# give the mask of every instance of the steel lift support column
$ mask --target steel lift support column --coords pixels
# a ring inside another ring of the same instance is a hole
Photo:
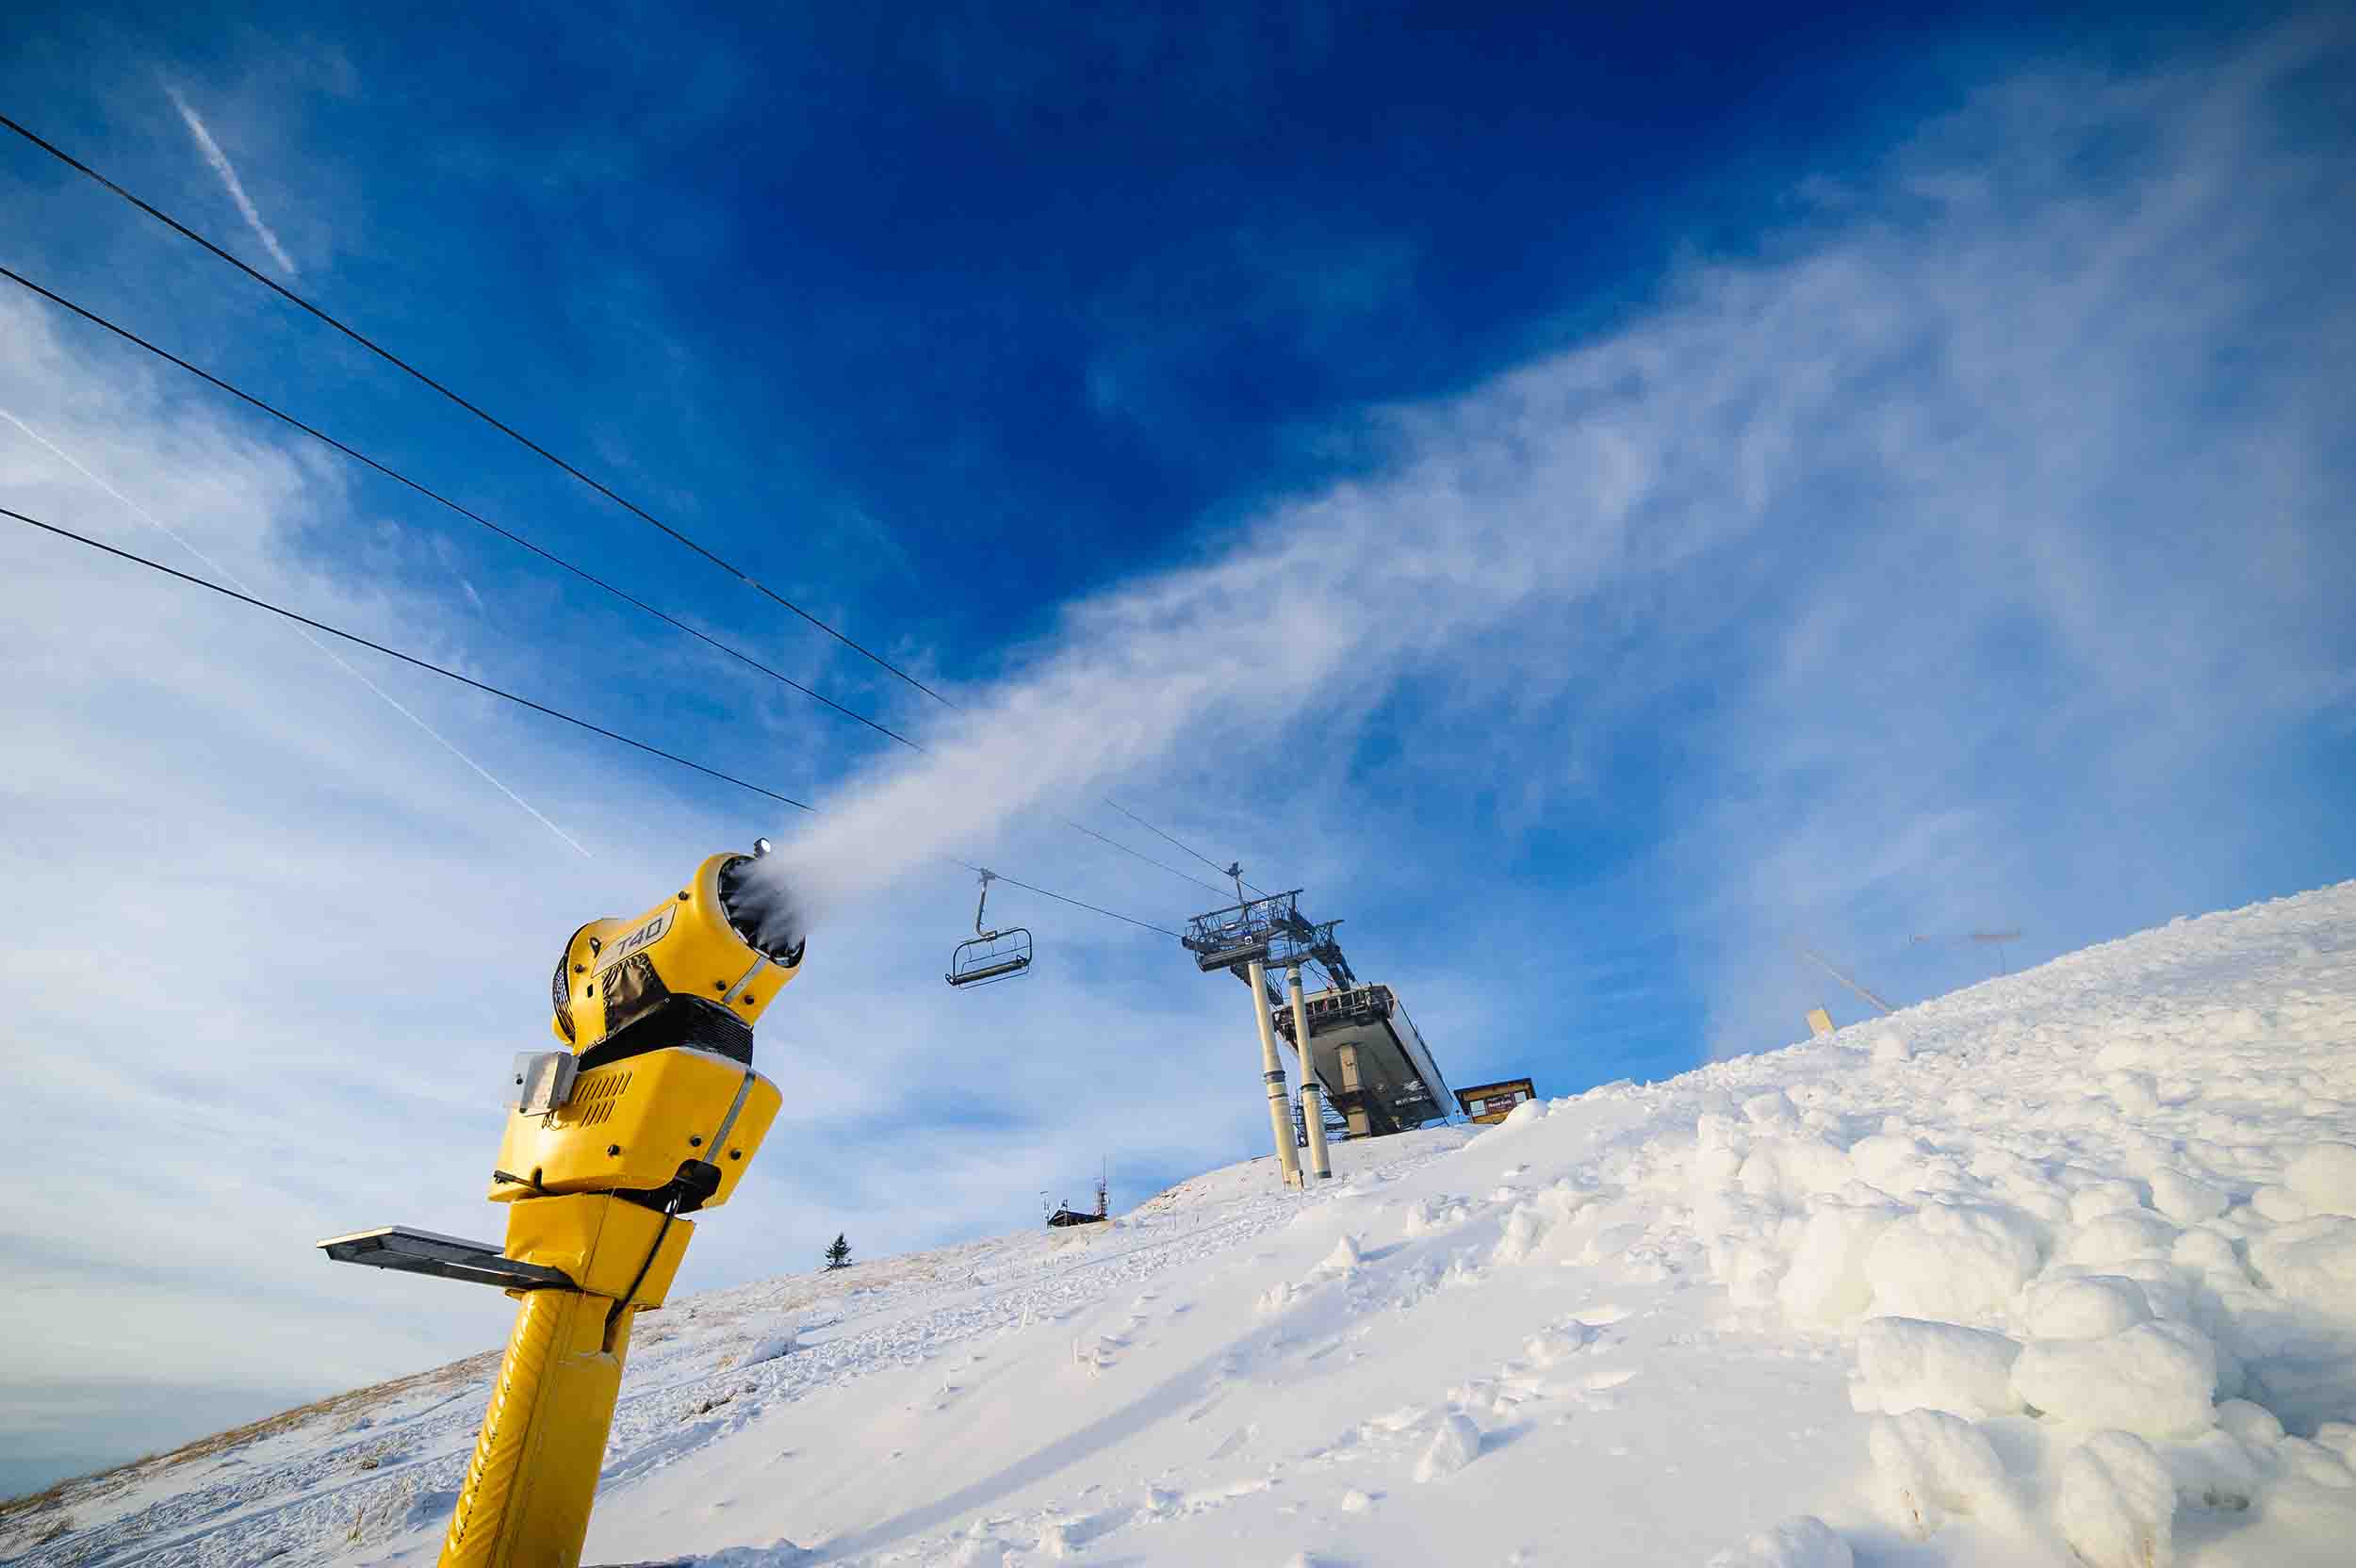
[[[1311,1056],[1311,1034],[1307,1021],[1300,963],[1287,965],[1287,992],[1294,1026],[1294,1037],[1301,1065],[1302,1081],[1301,1087],[1302,1113],[1309,1147],[1311,1172],[1317,1181],[1331,1181],[1332,1171],[1319,1095],[1319,1086]]]
[[[1284,1070],[1275,1042],[1275,1033],[1266,1001],[1268,988],[1263,959],[1253,956],[1246,965],[1262,1052],[1263,1070],[1275,1149],[1284,1186],[1300,1187],[1302,1184],[1296,1145],[1292,1134]]]
[[[1301,1054],[1304,1119],[1309,1129],[1313,1168],[1319,1179],[1330,1179],[1331,1170],[1311,1060],[1299,974],[1301,963],[1312,958],[1346,975],[1350,969],[1333,939],[1334,923],[1312,923],[1301,916],[1296,908],[1299,889],[1195,917],[1183,942],[1204,972],[1225,970],[1244,981],[1252,995],[1278,1159],[1286,1186],[1301,1185],[1298,1151],[1292,1134],[1283,1064],[1276,1046],[1272,1013],[1289,1004],[1294,1010],[1296,1043]],[[1290,975],[1289,996],[1268,980],[1269,967],[1284,967]]]

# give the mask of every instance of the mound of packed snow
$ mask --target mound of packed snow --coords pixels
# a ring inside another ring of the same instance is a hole
[[[2356,883],[2142,934],[1792,1049],[1522,1108],[1501,1126],[1337,1145],[1334,1183],[1288,1194],[1266,1157],[1185,1183],[1106,1226],[1016,1236],[682,1300],[641,1323],[591,1535],[589,1560],[766,1568],[792,1563],[1713,1563],[1727,1568],[1839,1568],[1851,1563],[2345,1565],[2356,1518]],[[430,1562],[488,1388],[478,1362],[390,1391],[363,1427],[348,1410],[63,1490],[51,1508],[0,1515],[0,1552],[26,1563]]]

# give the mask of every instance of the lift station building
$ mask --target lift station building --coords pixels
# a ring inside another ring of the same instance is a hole
[[[1393,989],[1382,984],[1363,984],[1322,990],[1303,998],[1311,1041],[1301,1059],[1316,1073],[1331,1103],[1346,1119],[1353,1138],[1410,1131],[1447,1115],[1448,1089],[1429,1051]],[[1271,1011],[1277,1031],[1299,1051],[1290,1007]]]
[[[1502,1121],[1514,1107],[1534,1098],[1534,1084],[1529,1077],[1468,1086],[1455,1090],[1455,1096],[1464,1114],[1476,1123],[1489,1124]]]

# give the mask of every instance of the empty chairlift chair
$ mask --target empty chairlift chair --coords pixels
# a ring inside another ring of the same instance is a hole
[[[1017,927],[992,931],[984,926],[989,884],[998,877],[986,869],[979,872],[981,890],[975,916],[975,938],[959,943],[953,953],[952,967],[944,977],[952,988],[964,988],[1015,977],[1026,972],[1033,959],[1033,939],[1026,929]]]

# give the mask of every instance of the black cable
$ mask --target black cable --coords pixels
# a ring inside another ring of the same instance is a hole
[[[1026,883],[994,871],[991,875],[993,879],[1020,889],[1167,936],[1183,939],[1182,934],[1148,922],[1136,919]],[[979,875],[981,868],[955,857],[947,857],[956,863]]]
[[[1117,803],[1106,797],[1104,803],[1140,825],[1190,855],[1222,875],[1229,874],[1228,867],[1223,867]],[[1266,896],[1263,890],[1245,880],[1237,877],[1242,886],[1262,896]],[[1214,892],[1229,890],[1213,888]]]
[[[1217,893],[1226,891],[1163,862],[1153,858],[1072,819],[1057,817],[1064,825],[1110,846],[1204,890]]]
[[[957,705],[856,641],[769,588],[743,570],[397,355],[150,204],[2,113],[0,123],[63,163],[266,286],[348,338],[400,369],[692,550],[920,692],[953,709]]]
[[[836,711],[920,752],[925,748],[902,734],[783,674],[741,650],[700,630],[384,463],[116,323],[0,264],[0,276],[184,370],[221,390],[629,604]]]
[[[0,514],[52,534],[62,537],[359,645],[693,770],[806,811],[816,810],[808,804],[627,736],[352,632],[174,568],[161,563],[0,505]]]
[[[505,690],[280,606],[177,569],[149,558],[0,505],[0,514],[34,528],[353,644],[765,797],[816,814],[817,808]],[[1179,932],[1001,874],[997,879],[1030,892],[1175,939]],[[980,869],[958,858],[955,862],[975,873]]]
[[[662,1211],[663,1219],[648,1253],[622,1297],[615,1300],[608,1315],[605,1331],[609,1344],[623,1313],[628,1310],[662,1249],[678,1210],[679,1199],[675,1192],[666,1201]]]
[[[917,753],[929,755],[929,748],[896,730],[783,674],[744,651],[699,629],[379,460],[106,318],[1,264],[0,276],[77,317],[157,357],[597,588],[611,596]],[[1225,891],[1070,819],[1058,816],[1056,820],[1135,858],[1214,892]]]
[[[11,118],[0,113],[0,124],[135,207],[273,291],[309,315],[410,376],[589,487],[692,550],[921,693],[953,710],[961,710],[961,706],[768,587],[739,567],[626,498],[385,348],[150,203],[142,199]],[[298,427],[440,501],[439,497],[393,471],[335,442],[256,400],[173,357],[84,310],[11,272],[8,276],[52,300],[146,347],[208,381]],[[869,719],[782,676],[776,677],[822,702],[923,752],[924,748]],[[1224,875],[1226,869],[1107,798],[1105,803]],[[1265,897],[1264,890],[1244,880],[1242,886]],[[746,657],[713,641],[713,645],[738,658]],[[517,538],[516,542],[538,552],[536,547]],[[1135,856],[1135,851],[1115,845]],[[560,561],[569,570],[579,570]]]

